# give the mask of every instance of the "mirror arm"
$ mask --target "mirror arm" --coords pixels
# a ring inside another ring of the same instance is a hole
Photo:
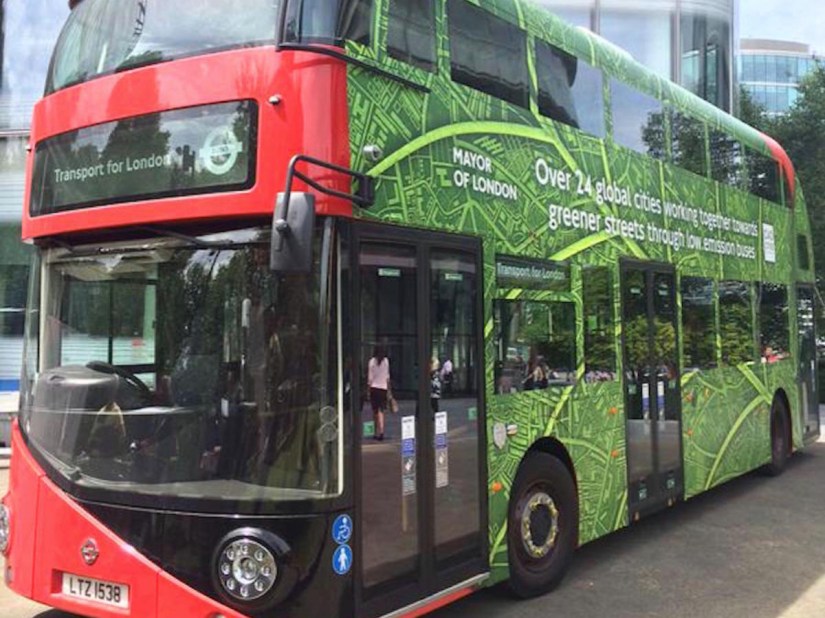
[[[286,179],[285,189],[283,195],[283,209],[279,218],[275,223],[275,228],[281,238],[290,232],[287,218],[293,181],[296,177],[320,193],[345,200],[352,201],[362,207],[367,208],[374,203],[374,193],[373,180],[366,175],[344,167],[306,155],[294,155],[289,164]],[[317,166],[335,172],[346,175],[353,179],[358,181],[358,191],[354,193],[348,193],[325,187],[298,170],[297,165],[302,162]]]

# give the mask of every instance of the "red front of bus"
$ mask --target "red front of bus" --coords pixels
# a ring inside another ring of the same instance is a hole
[[[10,488],[0,519],[0,545],[5,545],[5,581],[16,593],[55,607],[88,616],[289,616],[352,615],[352,554],[343,551],[352,504],[342,383],[346,365],[340,354],[338,219],[352,214],[352,202],[317,194],[309,267],[282,273],[269,268],[273,210],[293,156],[306,155],[343,167],[350,165],[345,62],[316,51],[277,50],[277,32],[313,27],[319,41],[336,43],[341,20],[336,2],[302,3],[292,13],[275,0],[218,0],[183,9],[179,4],[86,0],[75,7],[56,47],[45,98],[34,109],[23,234],[39,247],[32,273],[19,422],[14,431]],[[350,193],[351,179],[316,165],[300,170],[326,187]]]

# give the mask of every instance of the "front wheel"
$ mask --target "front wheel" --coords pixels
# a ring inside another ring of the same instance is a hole
[[[541,452],[529,452],[523,460],[517,473],[510,499],[508,517],[508,552],[510,571],[509,587],[517,597],[526,598],[533,597],[550,591],[561,581],[569,565],[577,542],[578,520],[578,502],[575,484],[565,465],[554,456]]]

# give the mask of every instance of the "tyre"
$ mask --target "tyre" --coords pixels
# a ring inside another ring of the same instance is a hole
[[[790,430],[789,415],[787,407],[781,398],[775,398],[771,410],[770,432],[771,438],[771,461],[762,468],[762,471],[769,476],[777,476],[784,471],[790,451]]]
[[[508,552],[510,572],[509,587],[515,595],[521,598],[530,598],[550,591],[561,581],[570,563],[578,538],[578,500],[575,484],[565,465],[559,459],[549,454],[535,451],[527,454],[519,467],[511,494],[508,513]]]

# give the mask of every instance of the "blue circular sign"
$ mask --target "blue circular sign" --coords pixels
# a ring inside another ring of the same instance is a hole
[[[332,565],[336,574],[341,575],[347,574],[351,570],[353,559],[352,549],[344,543],[343,545],[339,545],[333,554]]]
[[[332,538],[338,545],[348,543],[352,536],[353,530],[353,523],[351,517],[345,513],[337,517],[334,522],[332,528]]]

